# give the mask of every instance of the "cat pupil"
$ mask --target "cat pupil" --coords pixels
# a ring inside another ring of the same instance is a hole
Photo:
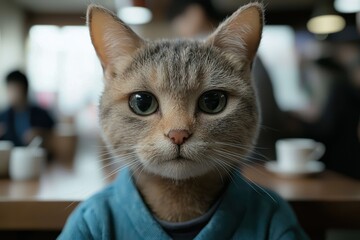
[[[152,103],[152,96],[144,94],[136,94],[135,96],[137,107],[138,105],[139,110],[142,110],[140,111],[145,112],[151,107]]]
[[[204,101],[208,109],[213,110],[214,110],[218,107],[220,102],[220,98],[218,93],[210,93],[204,96]]]

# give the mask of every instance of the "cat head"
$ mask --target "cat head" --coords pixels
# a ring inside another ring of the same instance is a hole
[[[260,3],[251,3],[241,8],[225,21],[205,40],[171,40],[149,41],[142,39],[112,13],[101,7],[93,5],[89,7],[87,16],[91,39],[104,70],[105,87],[100,103],[100,122],[105,140],[116,157],[131,167],[140,168],[144,171],[168,178],[180,180],[199,176],[214,171],[222,173],[229,171],[241,164],[252,149],[256,139],[258,130],[258,113],[255,95],[250,75],[252,62],[260,42],[263,24],[263,9]]]

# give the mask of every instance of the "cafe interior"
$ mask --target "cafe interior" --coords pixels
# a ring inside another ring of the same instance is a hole
[[[86,9],[89,4],[98,4],[114,12],[140,36],[152,40],[166,38],[204,38],[225,18],[244,4],[255,1],[242,0],[63,0],[0,0],[0,239],[55,239],[60,233],[68,217],[77,205],[112,182],[121,168],[103,140],[98,122],[98,102],[104,86],[102,67],[92,46],[86,22]],[[247,163],[239,169],[244,177],[264,190],[257,194],[266,195],[266,189],[276,192],[289,203],[296,215],[300,224],[311,239],[328,240],[353,240],[360,238],[360,0],[263,0],[265,8],[265,24],[261,42],[253,68],[253,81],[257,92],[262,121],[257,144]],[[18,98],[33,104],[45,129],[28,132],[24,120],[8,119],[9,107]],[[15,80],[24,82],[25,78],[28,93],[21,96],[11,87]],[[11,138],[9,125],[24,133],[24,138]],[[310,149],[303,149],[304,145],[311,146],[312,160],[303,154]]]

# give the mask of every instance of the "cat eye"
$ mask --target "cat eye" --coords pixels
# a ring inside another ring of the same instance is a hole
[[[222,91],[218,90],[212,90],[202,94],[199,99],[198,104],[199,109],[204,112],[210,114],[216,114],[222,111],[226,107],[227,99],[226,93]]]
[[[147,116],[152,114],[157,111],[158,107],[158,103],[156,99],[151,93],[147,92],[136,92],[131,95],[129,99],[129,105],[133,112],[136,114],[143,116]]]

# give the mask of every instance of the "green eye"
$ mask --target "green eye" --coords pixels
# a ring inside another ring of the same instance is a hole
[[[222,91],[216,90],[213,90],[206,92],[201,95],[198,102],[199,109],[204,112],[210,114],[216,114],[222,111],[226,107],[227,99],[226,93]]]
[[[132,110],[134,113],[139,115],[144,116],[150,115],[157,111],[158,107],[158,103],[156,99],[151,93],[147,92],[136,92],[131,95],[129,99],[129,105]]]

